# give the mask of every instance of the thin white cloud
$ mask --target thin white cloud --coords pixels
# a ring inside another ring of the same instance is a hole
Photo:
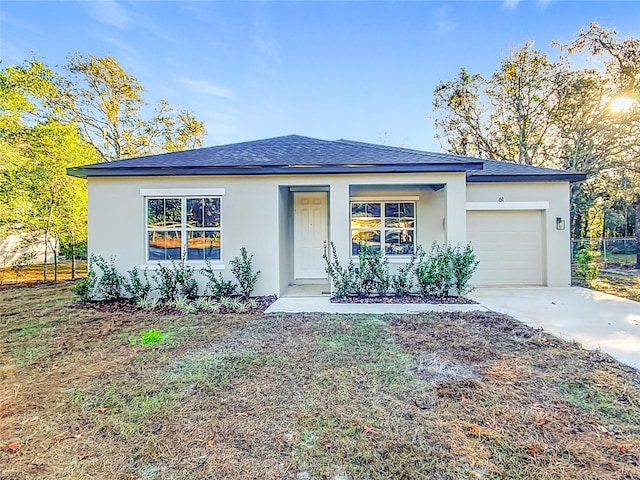
[[[219,86],[207,80],[199,79],[181,78],[177,80],[191,91],[195,93],[217,96],[223,98],[231,98],[234,94],[232,90]]]
[[[263,3],[258,3],[254,9],[254,24],[255,28],[254,39],[254,43],[259,54],[268,62],[273,62],[277,64],[281,63],[279,52],[280,47],[272,32],[270,15],[268,5]]]
[[[128,28],[133,23],[131,17],[123,6],[115,0],[103,0],[99,1],[94,1],[87,3],[90,7],[90,13],[93,18],[104,25],[113,26],[123,30]]]
[[[520,2],[520,0],[503,0],[503,8],[510,10],[515,10],[519,4]]]
[[[538,0],[538,2],[537,3],[539,8],[543,10],[553,3],[555,3],[556,0]]]
[[[449,17],[447,9],[445,6],[441,6],[433,11],[433,15],[435,20],[438,32],[441,34],[453,31],[458,27],[457,23],[451,20]]]

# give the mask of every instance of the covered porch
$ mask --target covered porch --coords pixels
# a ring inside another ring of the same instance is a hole
[[[324,254],[332,255],[331,247],[332,241],[341,264],[345,264],[351,259],[356,260],[362,246],[382,251],[388,258],[392,271],[408,261],[417,246],[422,245],[427,251],[433,243],[466,242],[465,182],[464,173],[443,173],[439,174],[418,174],[409,179],[406,175],[368,176],[330,176],[326,184],[295,184],[278,186],[279,208],[278,221],[279,255],[279,296],[292,297],[317,297],[330,295],[331,287],[325,269]]]

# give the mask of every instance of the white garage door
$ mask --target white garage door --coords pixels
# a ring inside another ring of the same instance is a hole
[[[543,238],[543,212],[538,210],[527,210],[513,211],[504,210],[500,211],[467,211],[467,236],[480,263],[471,283],[475,285],[543,285],[545,281]]]

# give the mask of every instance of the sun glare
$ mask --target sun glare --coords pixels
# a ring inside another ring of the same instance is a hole
[[[617,113],[619,112],[623,113],[629,111],[635,101],[633,98],[627,97],[617,97],[619,98],[614,98],[611,102],[610,106],[612,111]]]

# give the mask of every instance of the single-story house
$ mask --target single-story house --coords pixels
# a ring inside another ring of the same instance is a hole
[[[89,253],[114,258],[122,273],[134,267],[153,270],[162,262],[182,258],[198,269],[207,260],[231,280],[229,262],[244,246],[254,257],[254,267],[262,272],[254,294],[285,294],[292,284],[328,284],[323,255],[332,241],[342,262],[357,256],[361,243],[382,250],[392,265],[404,263],[418,244],[429,250],[432,243],[472,244],[480,264],[472,283],[478,285],[568,285],[570,281],[569,198],[569,183],[584,180],[584,174],[496,161],[343,140],[329,141],[295,135],[135,158],[71,168],[69,174],[88,179],[89,201]]]

